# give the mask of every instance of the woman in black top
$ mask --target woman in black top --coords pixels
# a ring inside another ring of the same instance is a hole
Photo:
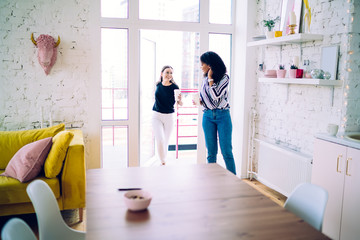
[[[178,85],[174,81],[172,75],[174,69],[170,66],[164,66],[162,69],[160,79],[156,84],[155,97],[155,102],[153,108],[153,116],[152,121],[153,131],[155,136],[157,148],[157,154],[161,163],[161,165],[165,165],[168,148],[169,139],[174,125],[174,108],[175,100],[180,106],[182,105],[181,98],[181,94],[179,94],[177,99],[175,99],[175,90],[179,89]]]

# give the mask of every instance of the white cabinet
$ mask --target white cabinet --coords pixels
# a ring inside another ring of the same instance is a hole
[[[355,149],[351,148],[347,148],[347,160],[345,168],[345,183],[343,203],[342,217],[341,232],[340,239],[360,239],[360,150]]]
[[[328,191],[329,197],[325,213],[323,225],[323,233],[334,239],[349,240],[356,239],[360,239],[360,150],[323,140],[316,139],[314,148],[314,152],[312,172],[312,183],[322,186]]]

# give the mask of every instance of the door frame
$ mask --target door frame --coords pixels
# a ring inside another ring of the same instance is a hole
[[[140,141],[140,123],[139,119],[140,115],[140,71],[140,29],[198,32],[200,33],[200,53],[208,51],[209,45],[209,33],[218,33],[231,34],[234,38],[235,26],[235,5],[236,1],[232,0],[232,24],[213,24],[209,23],[209,0],[199,0],[200,8],[200,22],[182,22],[139,19],[139,0],[128,0],[129,16],[127,19],[112,18],[100,18],[100,28],[115,28],[128,29],[128,95],[129,97],[128,102],[129,116],[128,120],[101,121],[101,126],[128,126],[128,167],[135,167],[140,166],[140,149],[139,145]],[[201,127],[202,123],[202,112],[199,107],[197,158],[198,163],[206,163],[206,153],[205,142],[203,132]],[[232,41],[232,56],[234,56],[234,41]],[[233,75],[233,66],[230,75]],[[101,161],[102,163],[102,154]]]

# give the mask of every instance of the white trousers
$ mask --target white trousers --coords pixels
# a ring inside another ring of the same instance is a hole
[[[174,113],[165,114],[154,111],[153,112],[152,123],[154,135],[155,136],[156,144],[157,154],[161,163],[165,163],[166,158],[168,150],[169,140],[171,134],[174,126]]]

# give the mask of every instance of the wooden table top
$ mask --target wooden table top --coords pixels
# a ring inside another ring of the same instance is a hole
[[[327,237],[294,215],[272,201],[217,164],[199,164],[184,166],[184,165],[160,167],[113,169],[95,169],[87,170],[86,210],[87,220],[87,230],[86,239],[196,239],[200,240],[208,239],[328,239]],[[153,197],[151,204],[147,210],[139,212],[128,211],[123,199],[124,192],[119,192],[117,188],[128,188],[131,187],[140,187],[150,192]]]

